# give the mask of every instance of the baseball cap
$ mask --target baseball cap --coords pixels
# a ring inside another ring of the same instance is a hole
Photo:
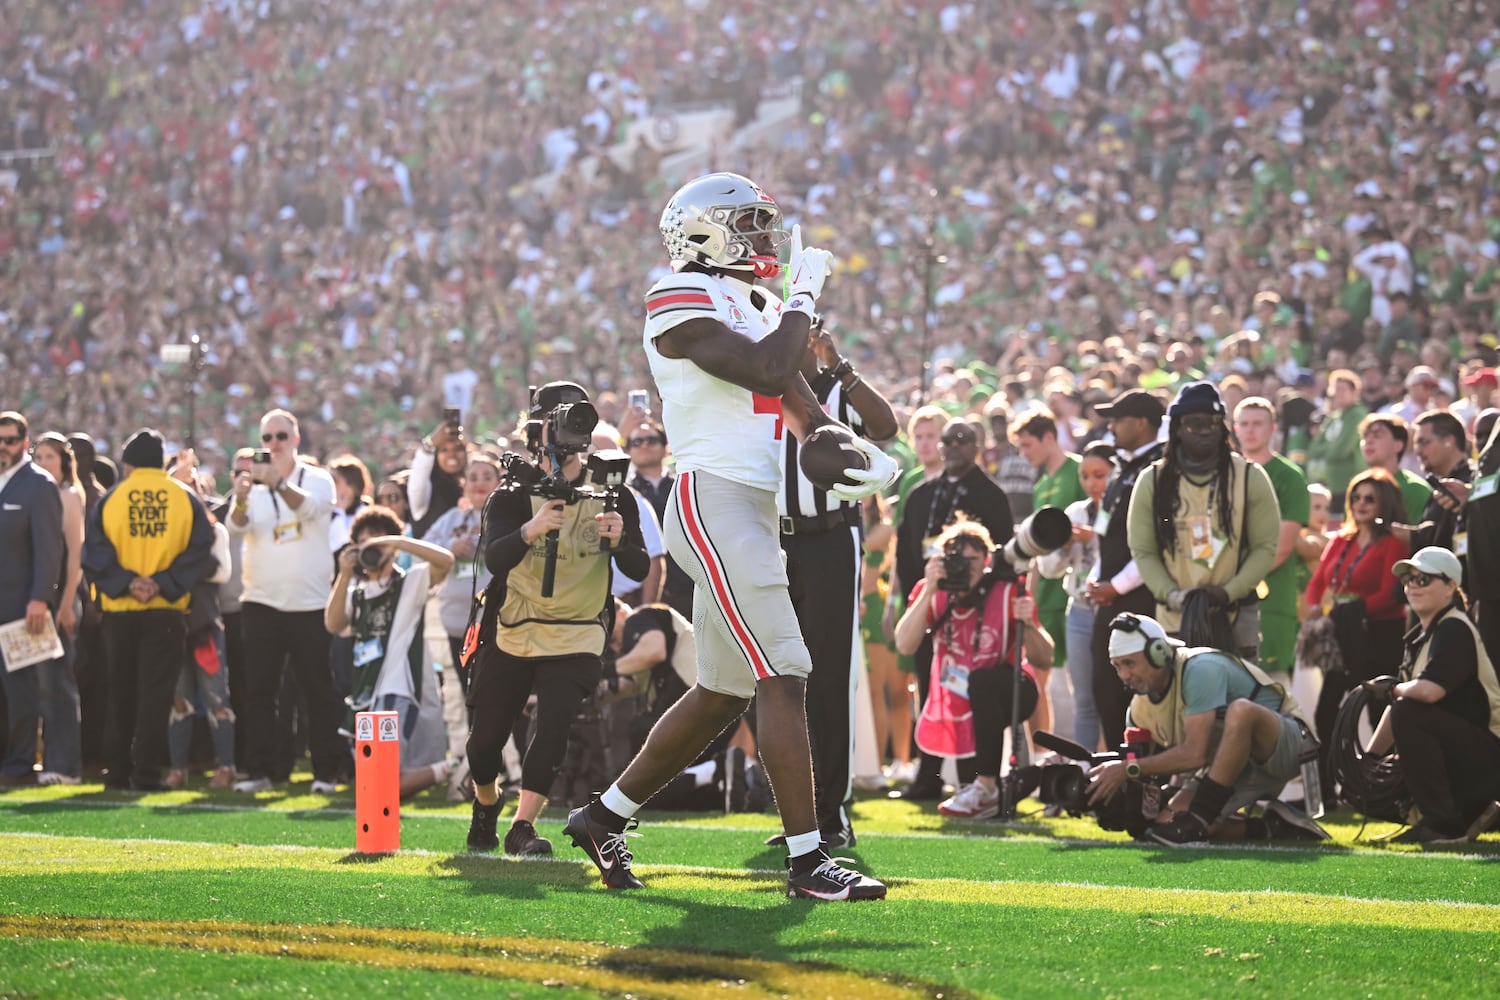
[[[1096,407],[1096,411],[1100,416],[1108,418],[1119,417],[1138,417],[1159,420],[1165,415],[1165,408],[1155,396],[1145,390],[1133,389],[1120,394],[1110,403]]]
[[[1405,385],[1409,387],[1418,384],[1424,383],[1434,385],[1439,383],[1438,377],[1432,368],[1424,365],[1419,365],[1412,368],[1405,379]]]
[[[1500,376],[1494,367],[1479,367],[1463,376],[1462,382],[1466,385],[1473,385],[1488,384],[1493,387],[1500,387]]]
[[[1393,574],[1400,579],[1413,572],[1419,572],[1431,576],[1439,576],[1451,582],[1461,583],[1463,578],[1463,570],[1458,558],[1452,551],[1438,546],[1427,546],[1417,551],[1410,558],[1398,561],[1393,566]]]
[[[1108,652],[1110,660],[1144,651],[1151,640],[1160,640],[1179,647],[1185,645],[1182,641],[1168,636],[1161,624],[1151,617],[1140,615],[1121,615],[1111,622]],[[1133,620],[1133,627],[1128,624],[1124,627],[1116,627],[1115,623],[1123,618]]]

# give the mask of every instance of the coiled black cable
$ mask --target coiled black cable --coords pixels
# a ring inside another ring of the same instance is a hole
[[[1330,735],[1329,762],[1342,798],[1366,818],[1405,823],[1412,806],[1399,756],[1394,749],[1384,754],[1369,753],[1364,749],[1359,732],[1360,723],[1374,697],[1362,687],[1354,687],[1342,701]]]

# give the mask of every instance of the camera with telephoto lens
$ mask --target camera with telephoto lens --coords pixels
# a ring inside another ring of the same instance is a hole
[[[1140,838],[1157,817],[1166,801],[1165,778],[1150,776],[1127,780],[1115,798],[1094,804],[1088,801],[1089,782],[1087,770],[1076,763],[1033,765],[1021,770],[1031,772],[1021,779],[1028,787],[1034,781],[1037,798],[1046,805],[1054,805],[1074,816],[1092,816],[1103,830],[1128,832],[1133,838]],[[1133,728],[1126,731],[1126,740],[1117,751],[1091,753],[1079,744],[1045,731],[1035,733],[1036,743],[1074,761],[1088,762],[1090,767],[1145,756],[1151,752],[1151,738],[1148,730]]]
[[[360,567],[367,572],[373,572],[379,569],[385,557],[385,550],[379,545],[365,545],[358,549],[357,557]]]
[[[1051,553],[1072,541],[1073,524],[1063,509],[1053,505],[1046,505],[1033,512],[1017,528],[1012,538],[1002,547],[1001,552],[1006,562],[1018,572],[1025,572],[1033,558]]]

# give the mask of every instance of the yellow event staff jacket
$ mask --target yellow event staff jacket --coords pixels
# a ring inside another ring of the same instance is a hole
[[[202,502],[182,484],[160,469],[139,468],[109,490],[93,508],[88,521],[82,557],[83,568],[98,590],[104,612],[123,612],[156,609],[187,610],[192,586],[215,570],[216,564],[212,551],[214,533]],[[144,605],[130,594],[130,582],[139,575],[155,580],[160,592]]]

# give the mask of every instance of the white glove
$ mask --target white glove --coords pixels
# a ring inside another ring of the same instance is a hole
[[[800,311],[812,318],[815,308],[815,302],[833,265],[833,254],[821,249],[803,246],[799,223],[792,228],[792,245],[788,265],[787,301],[783,311]]]
[[[845,476],[856,481],[855,485],[836,484],[829,490],[833,495],[844,501],[857,501],[874,494],[882,492],[890,486],[898,476],[900,468],[896,461],[870,442],[856,435],[849,441],[849,445],[867,456],[869,469],[855,467],[844,470]]]

